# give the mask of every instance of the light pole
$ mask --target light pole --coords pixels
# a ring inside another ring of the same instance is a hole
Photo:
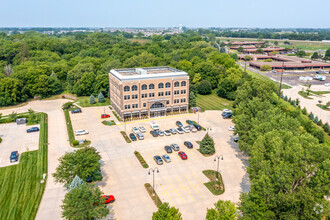
[[[219,173],[219,163],[220,159],[223,160],[223,155],[216,155],[214,159],[215,163],[217,160],[217,175],[216,176],[218,182],[219,179],[218,175]]]
[[[155,196],[154,180],[154,174],[156,170],[158,174],[159,173],[159,169],[156,167],[154,168],[150,168],[148,172],[148,175],[150,175],[152,171],[153,177],[153,196]]]
[[[280,82],[279,90],[279,94],[278,99],[280,99],[281,95],[282,81],[284,69],[284,62],[282,62],[282,68]]]

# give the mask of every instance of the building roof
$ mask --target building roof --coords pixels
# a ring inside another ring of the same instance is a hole
[[[185,72],[171,67],[165,66],[162,66],[158,67],[146,67],[138,68],[118,69],[111,69],[110,73],[121,81],[139,80],[142,79],[156,79],[160,78],[177,77],[181,77],[188,76],[188,73]]]

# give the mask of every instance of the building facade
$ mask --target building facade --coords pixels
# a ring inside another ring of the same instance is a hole
[[[112,107],[122,119],[128,119],[144,117],[160,117],[173,112],[180,113],[185,113],[188,111],[189,101],[189,77],[187,73],[170,67],[147,67],[145,68],[117,69],[111,70],[109,75],[110,89],[110,98]]]

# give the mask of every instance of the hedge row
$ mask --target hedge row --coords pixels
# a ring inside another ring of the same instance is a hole
[[[141,164],[143,168],[149,168],[149,166],[140,153],[136,151],[134,151],[134,153],[137,158]]]

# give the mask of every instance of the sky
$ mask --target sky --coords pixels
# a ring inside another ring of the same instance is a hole
[[[1,0],[0,27],[177,27],[181,24],[187,27],[246,27],[251,28],[255,27],[264,28],[330,28],[330,20],[329,16],[330,0],[216,0],[9,0]]]

